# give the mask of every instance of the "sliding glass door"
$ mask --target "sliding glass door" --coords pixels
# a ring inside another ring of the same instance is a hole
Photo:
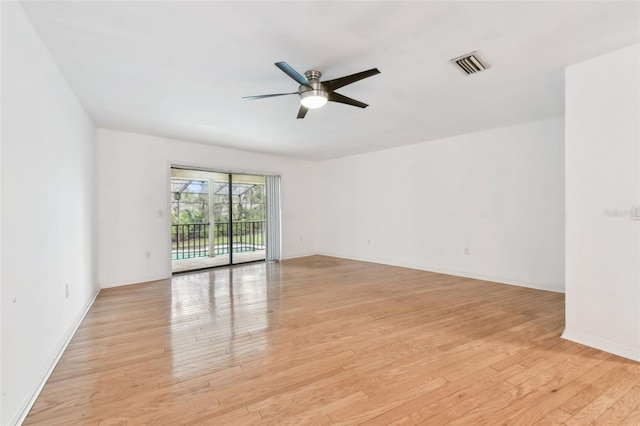
[[[221,173],[172,167],[171,172],[172,220],[171,230],[172,246],[172,269],[174,273],[249,262],[262,261],[266,260],[267,228],[267,198],[265,176]]]
[[[231,213],[230,222],[232,243],[230,247],[231,258],[229,263],[236,264],[262,260],[266,260],[266,207],[265,176],[232,174],[231,179],[231,201],[230,205]]]

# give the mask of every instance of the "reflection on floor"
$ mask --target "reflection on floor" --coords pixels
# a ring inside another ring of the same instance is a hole
[[[177,273],[200,269],[215,267],[229,264],[229,254],[212,257],[199,257],[172,261],[172,272]],[[254,251],[237,253],[233,253],[233,260],[234,264],[257,261],[266,259],[266,250],[258,250]]]

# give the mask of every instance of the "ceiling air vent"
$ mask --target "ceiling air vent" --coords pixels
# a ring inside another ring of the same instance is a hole
[[[471,74],[479,72],[490,68],[490,66],[483,62],[479,57],[476,51],[470,53],[451,60],[451,62],[457,65],[467,74]]]

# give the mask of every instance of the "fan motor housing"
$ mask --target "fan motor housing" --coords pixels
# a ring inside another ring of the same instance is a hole
[[[310,87],[303,85],[299,86],[299,93],[302,105],[306,106],[308,108],[318,108],[322,106],[327,102],[329,94],[325,87],[324,87],[320,81],[321,76],[321,72],[314,70],[305,71],[305,77],[307,80]]]
[[[314,70],[309,70],[305,72],[305,77],[310,83],[315,80],[316,81],[320,81],[322,74],[320,71]]]
[[[310,70],[305,72],[305,77],[307,80],[310,87],[302,85],[299,86],[299,92],[302,96],[302,93],[310,91],[327,93],[327,91],[320,81],[321,76],[322,76],[321,72],[314,70]],[[320,95],[319,93],[315,93],[315,95]]]

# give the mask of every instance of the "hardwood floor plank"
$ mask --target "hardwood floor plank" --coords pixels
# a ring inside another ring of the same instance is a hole
[[[622,422],[618,423],[621,426],[636,426],[640,424],[640,405],[634,409],[626,416]]]
[[[430,425],[441,425],[450,424],[460,418],[464,417],[472,411],[476,410],[480,407],[484,407],[487,401],[494,399],[498,395],[503,395],[514,387],[506,381],[500,381],[487,388],[480,390],[471,397],[464,400],[462,402],[431,416],[425,420],[420,420],[415,424]],[[414,424],[413,421],[406,424]]]
[[[560,338],[564,325],[564,296],[560,294],[404,268],[313,255],[271,264],[252,264],[182,275],[172,279],[102,290],[25,420],[25,425],[123,425],[152,424],[211,425],[362,424],[378,425],[511,424],[640,424],[640,365]]]
[[[398,383],[389,387],[389,392],[375,396],[335,411],[330,414],[330,418],[337,424],[358,424],[375,417],[387,411],[400,405],[408,399],[414,398],[420,394],[428,394],[445,385],[447,381],[439,377],[431,379],[424,377],[419,377],[407,382]]]
[[[559,405],[560,401],[556,403],[556,394],[559,389],[563,389],[570,383],[578,377],[593,368],[601,360],[594,360],[581,366],[577,366],[564,362],[559,363],[489,401],[485,405],[473,410],[462,418],[457,419],[451,424],[475,424],[485,422],[490,418],[491,422],[504,424],[513,419],[523,419],[522,414],[535,405],[543,401],[552,401],[552,405]],[[515,420],[521,424],[531,424],[524,420]]]
[[[566,423],[567,426],[577,426],[583,424],[591,424],[627,393],[637,384],[640,379],[640,372],[636,368],[630,367],[619,380],[612,382],[609,388],[571,417]]]
[[[621,380],[625,374],[626,370],[624,362],[619,362],[617,366],[599,379],[599,380],[586,387],[560,407],[565,411],[573,415],[586,406],[592,401],[602,394],[611,384]]]
[[[535,423],[536,426],[550,426],[563,425],[572,415],[560,409],[556,409],[547,414],[546,416]]]
[[[364,392],[360,391],[342,397],[325,399],[318,404],[314,403],[310,409],[304,407],[310,407],[291,404],[287,407],[281,407],[268,413],[261,410],[262,420],[261,424],[279,426],[285,424],[312,425],[318,419],[326,420],[327,418],[332,425],[334,423],[328,415],[329,413],[361,403],[369,397]]]
[[[574,396],[587,385],[597,380],[613,368],[615,364],[608,362],[599,362],[595,366],[564,386],[551,390],[552,397],[547,397],[532,406],[509,421],[508,424],[517,425],[529,425],[541,420],[553,412],[557,410],[559,406]],[[575,357],[571,357],[564,362],[571,364],[570,360]],[[563,411],[559,414],[567,413]]]
[[[610,425],[619,424],[635,409],[640,405],[640,386],[634,386],[630,391],[625,394],[614,404],[610,407],[600,416],[593,422],[596,425]]]
[[[487,367],[476,371],[469,375],[449,383],[431,394],[422,395],[386,412],[366,423],[373,425],[404,425],[417,424],[427,420],[431,421],[432,417],[456,406],[455,416],[459,416],[463,411],[460,404],[482,391],[502,382],[507,378],[520,371],[524,367],[515,365],[497,373],[494,369]],[[438,420],[433,422],[438,425]]]

